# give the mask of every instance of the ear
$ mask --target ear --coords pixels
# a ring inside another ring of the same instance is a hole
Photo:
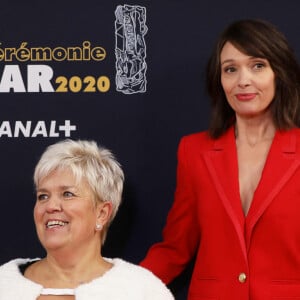
[[[112,206],[111,202],[100,202],[102,203],[98,203],[96,209],[96,222],[101,225],[104,226],[107,224],[110,219],[110,217],[112,213]]]

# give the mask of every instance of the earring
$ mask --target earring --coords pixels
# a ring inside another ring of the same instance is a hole
[[[96,224],[96,230],[99,231],[102,229],[102,224]]]

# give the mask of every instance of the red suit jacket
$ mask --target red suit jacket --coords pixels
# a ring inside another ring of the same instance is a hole
[[[168,215],[163,234],[163,241],[152,246],[141,265],[149,269],[167,284],[183,270],[189,261],[196,256],[195,264],[188,295],[188,300],[250,300],[287,300],[300,299],[300,129],[276,132],[257,188],[254,195],[250,209],[246,217],[243,212],[239,192],[237,156],[233,127],[220,138],[214,141],[204,132],[186,136],[181,140],[178,151],[177,184],[174,203]]]

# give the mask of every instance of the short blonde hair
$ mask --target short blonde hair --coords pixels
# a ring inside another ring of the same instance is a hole
[[[109,201],[112,205],[112,213],[105,231],[102,235],[102,243],[105,240],[107,228],[114,218],[117,212],[122,199],[122,195],[124,180],[124,174],[119,163],[115,158],[111,151],[103,147],[97,145],[96,141],[79,140],[75,141],[67,138],[66,140],[60,141],[52,145],[48,146],[42,155],[35,168],[34,175],[34,183],[36,188],[38,186],[40,181],[56,169],[66,169],[70,170],[78,181],[84,178],[88,183],[95,195],[96,201]]]

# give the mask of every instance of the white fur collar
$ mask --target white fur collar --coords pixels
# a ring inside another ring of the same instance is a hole
[[[164,286],[162,282],[149,271],[141,267],[116,258],[117,259],[106,259],[114,265],[104,276],[95,279],[89,283],[83,284],[79,286],[75,289],[75,300],[91,300],[96,299],[117,300],[154,300],[174,300],[169,290]],[[19,258],[11,261],[5,264],[0,267],[0,299],[11,300],[35,300],[41,292],[42,286],[27,279],[20,273],[19,266],[33,260],[34,259],[23,259]]]

